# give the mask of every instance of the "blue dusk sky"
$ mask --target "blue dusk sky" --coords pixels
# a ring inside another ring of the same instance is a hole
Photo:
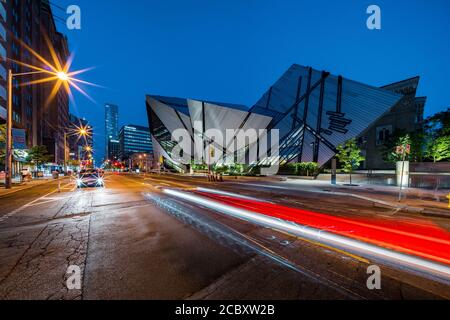
[[[63,22],[57,22],[58,29],[69,37],[70,49],[76,53],[73,70],[93,66],[97,68],[83,75],[83,79],[101,85],[106,88],[86,88],[96,104],[79,94],[75,95],[76,105],[71,106],[72,112],[89,120],[95,127],[95,145],[98,160],[104,155],[104,103],[109,102],[120,106],[120,125],[135,124],[148,126],[145,108],[145,94],[153,94],[184,97],[253,105],[292,63],[310,66],[375,86],[380,86],[418,75],[422,76],[418,95],[428,96],[426,116],[450,107],[450,90],[448,81],[450,73],[450,0],[373,0],[312,1],[302,0],[130,0],[52,0],[55,15],[65,19],[68,15],[61,9],[73,4],[80,6],[82,15],[82,29],[69,31]],[[381,7],[382,29],[370,31],[366,26],[366,9],[371,3]]]

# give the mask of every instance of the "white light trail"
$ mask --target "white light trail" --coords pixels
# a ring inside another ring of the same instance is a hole
[[[419,258],[358,241],[341,236],[329,233],[323,230],[317,229],[270,217],[261,214],[213,201],[203,197],[176,190],[168,189],[163,189],[163,192],[172,196],[192,202],[203,206],[232,216],[237,218],[258,224],[267,227],[277,229],[295,235],[318,241],[322,243],[336,246],[345,249],[350,249],[358,253],[367,253],[390,260],[393,260],[404,265],[423,271],[431,271],[439,274],[447,279],[450,279],[450,267]]]
[[[201,192],[214,194],[232,197],[248,200],[263,202],[268,203],[272,203],[274,202],[266,201],[262,201],[259,199],[253,197],[247,196],[242,195],[224,191],[220,190],[204,188],[202,187],[198,187],[197,190]]]

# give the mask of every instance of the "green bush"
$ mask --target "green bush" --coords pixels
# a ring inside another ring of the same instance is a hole
[[[320,169],[320,167],[318,163],[312,162],[303,162],[301,163],[291,163],[283,165],[279,170],[280,174],[292,175],[303,176],[314,176],[318,174]]]

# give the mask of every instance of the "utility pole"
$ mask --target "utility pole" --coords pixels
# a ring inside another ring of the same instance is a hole
[[[12,142],[12,96],[13,74],[11,68],[8,72],[8,91],[7,114],[6,138],[6,146],[5,169],[5,189],[12,189],[12,147],[13,149]]]

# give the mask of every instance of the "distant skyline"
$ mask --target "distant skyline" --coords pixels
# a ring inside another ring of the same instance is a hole
[[[291,64],[295,63],[329,71],[350,79],[376,86],[381,86],[415,76],[421,76],[418,95],[428,97],[426,116],[450,107],[450,92],[447,80],[450,69],[450,2],[445,0],[424,1],[380,1],[372,2],[355,0],[343,1],[266,1],[246,0],[210,1],[204,0],[130,1],[125,7],[120,0],[53,0],[61,9],[73,4],[80,6],[82,14],[82,31],[69,31],[61,21],[57,28],[68,36],[71,50],[75,51],[74,69],[96,66],[82,78],[107,88],[86,88],[96,104],[77,94],[71,110],[75,115],[85,117],[95,128],[96,160],[103,158],[105,137],[104,130],[104,104],[111,103],[119,106],[119,126],[132,124],[148,126],[145,104],[145,94],[184,97],[251,105],[276,81]],[[378,4],[382,13],[382,30],[369,31],[366,26],[366,9],[371,4]],[[67,14],[54,6],[55,15],[64,18]]]

